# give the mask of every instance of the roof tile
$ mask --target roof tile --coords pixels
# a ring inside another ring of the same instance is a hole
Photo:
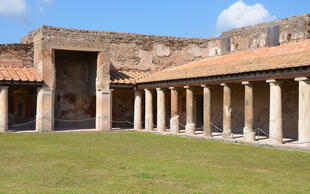
[[[33,67],[14,66],[6,65],[1,65],[0,68],[0,81],[16,81],[35,82],[42,82],[42,80]]]
[[[111,78],[111,83],[118,84],[135,84],[137,79],[140,79],[150,74],[150,72],[141,71],[133,70],[121,71],[123,70],[111,70],[110,74]]]

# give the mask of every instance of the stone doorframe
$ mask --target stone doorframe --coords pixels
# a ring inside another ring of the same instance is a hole
[[[77,41],[72,41],[50,40],[49,37],[45,38],[42,33],[39,33],[34,36],[34,66],[37,72],[44,81],[43,86],[38,88],[37,101],[36,130],[38,132],[54,131],[54,116],[55,100],[56,78],[55,55],[55,50],[65,50],[98,52],[97,65],[96,88],[96,129],[102,131],[109,131],[112,126],[112,97],[110,87],[110,63],[109,44],[102,42],[85,42],[85,40]]]

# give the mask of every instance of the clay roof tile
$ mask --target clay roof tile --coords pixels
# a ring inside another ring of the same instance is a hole
[[[37,82],[41,82],[42,80],[38,74],[36,72],[33,67],[16,66],[8,65],[1,65],[0,68],[0,81],[20,81],[27,82],[25,81]]]

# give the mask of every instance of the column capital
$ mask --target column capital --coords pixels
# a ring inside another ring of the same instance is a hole
[[[169,87],[170,90],[175,90],[177,88],[173,87]]]
[[[10,87],[8,86],[0,86],[1,89],[8,89]]]
[[[145,92],[150,91],[152,90],[149,89],[144,89]]]
[[[205,88],[209,88],[211,86],[207,85],[201,85],[201,87]]]
[[[156,88],[157,92],[158,91],[164,90],[161,88]]]
[[[230,84],[226,83],[221,83],[220,85],[224,87],[230,87]]]
[[[252,85],[252,82],[246,81],[244,81],[240,84],[245,85]]]
[[[310,80],[306,77],[298,77],[293,80],[297,81],[308,81]]]
[[[272,79],[268,79],[270,80],[265,80],[267,81],[265,82],[270,84],[270,86],[276,85],[280,85],[280,82],[278,80]]]
[[[192,87],[190,86],[184,86],[185,89],[190,89]]]

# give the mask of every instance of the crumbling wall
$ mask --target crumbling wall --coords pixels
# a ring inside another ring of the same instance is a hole
[[[294,41],[298,41],[310,38],[310,18],[308,13],[303,15],[275,21],[231,30],[223,33],[220,37],[208,39],[169,37],[170,36],[160,36],[100,31],[96,31],[72,29],[47,26],[43,26],[21,39],[22,43],[32,43],[38,33],[42,33],[42,37],[46,43],[61,45],[70,49],[71,47],[80,48],[91,48],[95,49],[94,44],[100,49],[100,44],[107,44],[110,50],[110,61],[117,69],[159,70],[170,66],[179,65],[211,56],[225,54],[232,52],[244,51],[250,49],[255,49],[270,46],[274,46]]]
[[[287,18],[266,23],[249,26],[231,30],[226,32],[222,33],[221,37],[230,37],[230,44],[231,52],[235,52],[266,47],[267,46],[274,46],[291,42],[303,40],[310,38],[310,14],[304,14],[304,15]],[[279,44],[275,44],[276,40]]]
[[[6,64],[9,65],[13,65],[17,63],[15,62],[19,62],[18,65],[34,66],[33,65],[33,54],[34,56],[33,44],[29,43],[31,44],[0,44],[0,63]]]
[[[182,38],[163,36],[157,36],[136,34],[111,32],[82,30],[62,28],[47,26],[43,26],[22,39],[22,43],[32,43],[37,35],[41,34],[46,44],[62,46],[67,49],[74,48],[74,50],[88,48],[96,49],[101,47],[101,44],[106,44],[109,48],[111,63],[118,69],[129,69],[152,70],[157,70],[174,65],[180,65],[192,61],[198,60],[209,56],[220,55],[222,44],[220,39],[206,39]]]

